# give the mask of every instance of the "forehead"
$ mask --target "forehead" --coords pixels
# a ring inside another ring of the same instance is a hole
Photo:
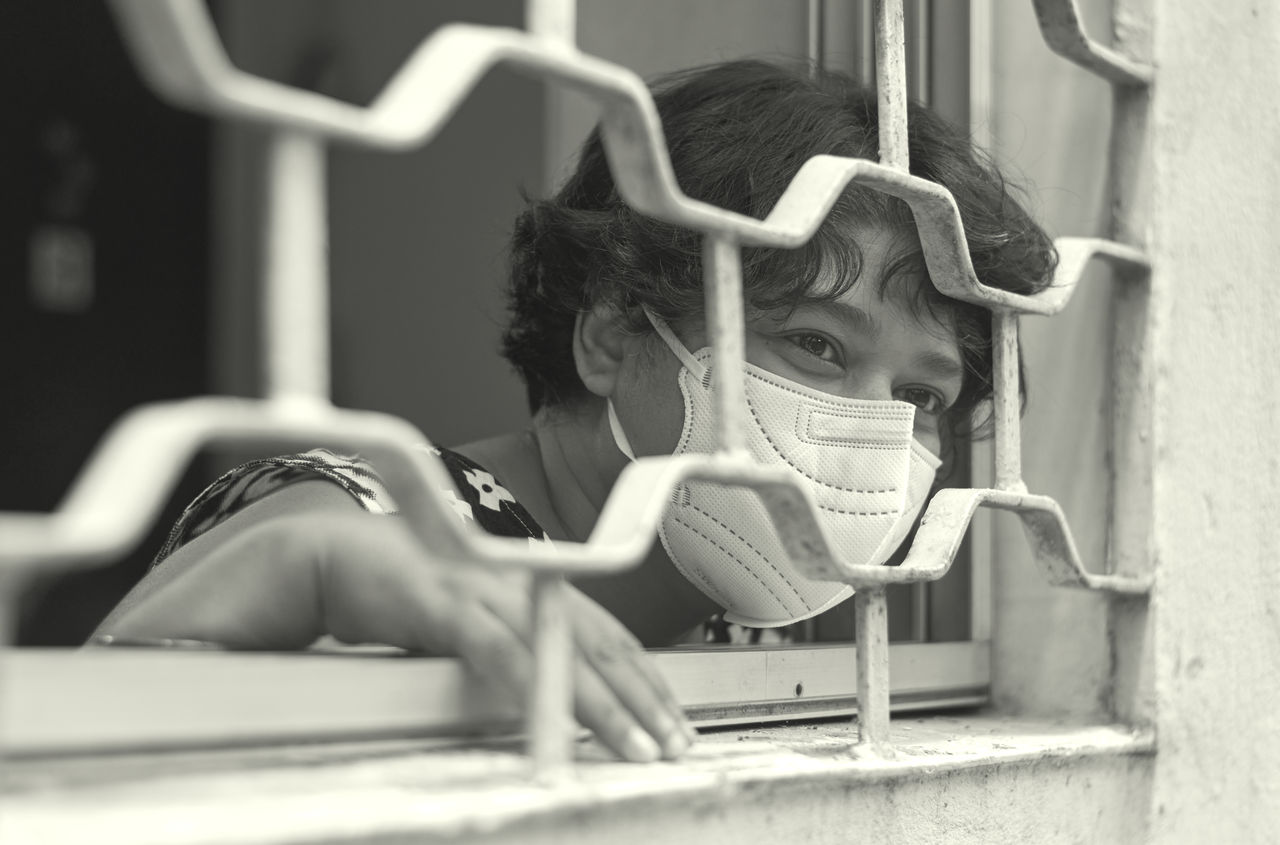
[[[888,329],[924,332],[944,341],[956,342],[956,303],[937,292],[929,278],[921,247],[913,225],[895,226],[861,226],[849,232],[849,261],[826,261],[812,291],[819,297],[842,288],[842,293],[827,302],[835,309],[856,322],[872,321]],[[852,279],[841,276],[842,271],[852,275]]]

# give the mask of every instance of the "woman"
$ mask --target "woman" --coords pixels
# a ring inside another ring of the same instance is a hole
[[[516,223],[505,353],[525,380],[534,420],[530,429],[438,452],[455,481],[458,516],[483,530],[544,541],[582,541],[588,536],[617,477],[632,457],[709,449],[707,369],[713,364],[703,326],[700,236],[633,213],[618,197],[597,136],[591,137],[573,176],[553,199],[531,203]],[[811,487],[842,553],[869,563],[883,563],[910,526],[955,438],[969,435],[976,410],[990,394],[990,314],[939,295],[928,281],[910,211],[901,201],[851,185],[811,243],[795,250],[748,249],[743,254],[751,450],[763,461],[786,461]],[[185,513],[149,575],[98,628],[99,639],[175,636],[246,648],[303,648],[325,633],[345,642],[378,642],[460,657],[519,690],[529,681],[527,579],[439,566],[398,521],[368,516],[393,507],[361,462],[319,452],[247,465],[222,478]],[[679,756],[692,733],[640,646],[666,644],[719,610],[754,625],[776,625],[811,616],[849,595],[845,587],[802,579],[790,566],[752,494],[688,484],[668,510],[657,542],[641,566],[618,575],[578,579],[571,601],[577,646],[576,710],[579,720],[628,760]],[[678,182],[687,196],[742,213],[765,217],[802,163],[818,153],[875,159],[878,146],[875,95],[845,79],[746,61],[686,72],[661,83],[655,94]],[[919,106],[909,114],[912,173],[947,186],[962,209],[974,268],[987,285],[1026,294],[1048,285],[1055,259],[1051,243],[961,133]]]

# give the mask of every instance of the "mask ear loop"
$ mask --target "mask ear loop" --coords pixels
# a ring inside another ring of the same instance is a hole
[[[654,314],[646,307],[642,306],[642,310],[658,335],[681,362],[700,382],[707,383],[708,369],[696,358],[689,351],[675,334],[665,320]]]
[[[709,370],[696,358],[688,350],[665,321],[653,313],[646,307],[642,306],[642,310],[658,335],[687,370],[705,385],[709,383]],[[611,400],[606,398],[607,417],[615,444],[621,453],[632,461],[637,460],[634,451],[616,413],[616,409]]]
[[[606,398],[606,402],[609,425],[617,448],[631,461],[635,461],[636,457],[629,441],[622,427],[611,399]]]

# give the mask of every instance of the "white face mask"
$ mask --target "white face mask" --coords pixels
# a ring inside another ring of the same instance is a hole
[[[848,399],[818,391],[746,363],[747,451],[761,464],[786,463],[819,506],[818,519],[841,556],[851,564],[876,565],[884,563],[906,536],[923,506],[941,461],[913,438],[915,406],[905,402]],[[678,487],[660,525],[659,536],[671,560],[694,585],[724,608],[727,621],[757,627],[774,627],[810,618],[852,595],[851,587],[838,583],[809,580],[791,565],[764,506],[753,491],[704,482],[691,482]],[[677,378],[685,403],[683,431],[673,454],[714,452],[717,444],[710,376],[710,347],[691,354],[662,321],[650,316],[656,330],[684,365]],[[618,449],[634,460],[634,455],[610,402],[608,417]]]

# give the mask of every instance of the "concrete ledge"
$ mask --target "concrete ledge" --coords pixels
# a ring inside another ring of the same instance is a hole
[[[864,760],[852,753],[856,725],[827,723],[709,732],[681,762],[637,765],[616,762],[591,742],[581,744],[576,779],[550,788],[529,783],[526,760],[506,744],[449,745],[442,742],[395,742],[18,763],[7,767],[0,816],[0,842],[178,843],[471,841],[535,843],[688,841],[696,836],[727,837],[736,842],[859,842],[1143,841],[1154,743],[1149,734],[1113,727],[1078,727],[976,715],[897,719],[892,723],[897,760]]]

